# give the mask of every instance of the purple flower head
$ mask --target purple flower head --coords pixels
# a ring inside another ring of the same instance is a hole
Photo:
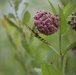
[[[58,30],[59,26],[59,19],[58,15],[54,15],[54,17],[52,14],[45,11],[37,11],[37,12],[34,17],[34,24],[36,28],[37,28],[39,32],[46,35],[50,35],[54,33]]]
[[[68,24],[71,25],[72,29],[74,29],[76,32],[76,13],[75,11],[72,15],[72,17],[70,21],[68,21]]]

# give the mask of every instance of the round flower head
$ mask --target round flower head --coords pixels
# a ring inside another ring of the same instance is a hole
[[[67,23],[70,24],[72,28],[76,31],[76,13],[75,11],[72,15],[73,17],[72,16],[71,20]]]
[[[37,12],[34,17],[34,24],[38,31],[43,34],[48,35],[50,35],[54,33],[58,30],[59,26],[59,19],[58,15],[54,15],[54,17],[52,14],[45,11],[37,11]]]

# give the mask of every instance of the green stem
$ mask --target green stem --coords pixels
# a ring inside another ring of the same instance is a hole
[[[62,57],[61,45],[61,33],[59,31],[59,46],[60,54]]]
[[[41,37],[28,26],[25,24],[24,24],[34,35],[34,36],[44,43],[48,45],[54,52],[60,56],[60,55],[49,43]]]
[[[65,75],[64,63],[64,56],[62,56],[61,59],[61,69],[62,75]]]
[[[60,56],[60,54],[50,45],[48,45],[56,54]]]
[[[64,63],[64,57],[62,53],[62,49],[61,49],[61,42],[63,42],[61,41],[61,30],[59,31],[59,50],[60,50],[60,56],[61,56],[61,72],[62,72],[62,75],[64,75],[64,64],[63,64]],[[60,28],[61,29],[61,28]]]

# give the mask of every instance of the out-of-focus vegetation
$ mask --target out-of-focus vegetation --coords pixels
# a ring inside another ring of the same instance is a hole
[[[25,36],[24,34],[25,37],[22,37],[23,34],[19,34],[21,33],[15,28],[9,25],[3,17],[5,15],[10,14],[8,13],[12,13],[16,16],[14,11],[7,0],[0,0],[0,75],[42,75],[41,70],[41,64],[48,63],[53,64],[59,68],[60,68],[60,62],[59,62],[60,60],[59,56],[58,56],[45,44],[40,41],[35,37],[31,33],[27,28],[23,28],[25,33],[24,32]],[[51,12],[52,10],[49,3],[48,4],[48,0],[23,0],[21,4],[19,6],[19,10],[17,12],[20,19],[22,19],[22,14],[23,16],[22,12],[24,9],[24,13],[27,9],[29,13],[30,13],[29,18],[30,16],[30,19],[27,23],[27,19],[26,21],[28,26],[32,28],[33,28],[33,17],[37,10],[45,10]],[[75,50],[73,51],[69,51],[68,55],[67,53],[67,58],[65,60],[66,65],[65,69],[66,75],[76,75],[76,58],[75,60],[76,56],[76,52]],[[76,39],[76,32],[72,30],[71,29],[68,25],[67,32],[66,31],[65,35],[62,39],[62,49],[64,50],[67,46],[70,43]],[[58,32],[56,33],[51,36],[47,36],[40,34],[39,35],[48,41],[49,41],[50,44],[58,51],[59,51],[58,40]],[[57,5],[59,4],[63,9],[65,5],[70,1],[72,0],[50,0],[53,4],[57,10],[58,10],[58,9]],[[11,17],[8,15],[10,18],[14,18],[14,16]],[[26,3],[24,2],[27,2],[27,8],[26,7]],[[26,40],[23,40],[23,38],[26,38]],[[24,45],[23,46],[21,42],[23,42]],[[76,0],[72,1],[75,2],[76,2]],[[19,24],[15,22],[17,25]]]

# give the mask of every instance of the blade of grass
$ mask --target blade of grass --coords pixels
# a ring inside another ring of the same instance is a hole
[[[67,28],[67,22],[64,14],[60,6],[59,7],[59,11],[60,23],[60,34],[66,33],[65,32]]]
[[[32,30],[29,26],[25,25],[34,35],[34,36],[44,43],[48,45],[56,54],[60,56],[60,55],[49,43],[45,40]]]
[[[51,2],[50,1],[50,0],[47,1],[49,2],[52,9],[52,12],[55,14],[57,14],[57,12],[55,8]]]
[[[67,18],[72,12],[76,6],[76,3],[72,5],[65,11],[64,12],[65,18]]]
[[[21,32],[21,29],[14,23],[8,18],[4,15],[4,19],[8,22],[8,24],[16,28]]]
[[[72,43],[65,49],[64,54],[65,55],[68,51],[76,46],[76,40]]]

